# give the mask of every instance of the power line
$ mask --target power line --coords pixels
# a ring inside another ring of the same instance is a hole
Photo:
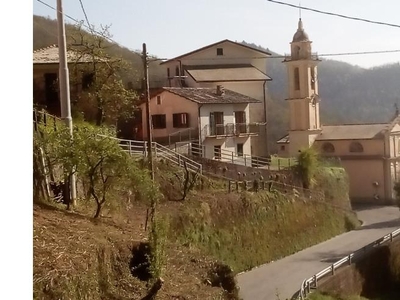
[[[394,50],[380,50],[374,51],[352,52],[331,53],[317,54],[315,55],[318,57],[342,56],[351,55],[361,55],[374,54],[395,53],[400,52],[400,49],[396,49]],[[263,57],[258,56],[250,57],[233,57],[231,58],[227,57],[215,58],[211,58],[207,59],[207,61],[212,60],[226,60],[247,59],[284,59],[291,56],[288,54],[286,55],[274,55]],[[192,58],[190,59],[183,59],[181,60],[190,61],[203,61],[206,59],[202,58]],[[159,58],[155,60],[173,60],[173,57],[172,59],[164,58]]]
[[[84,7],[82,0],[79,0],[81,7],[87,23],[89,28],[92,33],[93,33],[89,20]]]
[[[375,21],[372,20],[355,17],[348,16],[336,13],[328,12],[302,6],[292,4],[274,0],[268,0],[266,1],[270,2],[287,6],[302,10],[306,10],[314,12],[328,15],[335,16],[347,19],[366,22],[374,24],[389,26],[397,28],[400,28],[400,25],[383,22]]]
[[[84,24],[83,24],[78,20],[64,13],[64,17],[65,16],[71,20],[78,24],[80,24],[84,27],[88,29],[93,33],[95,33],[100,36],[117,45],[121,47],[122,47],[120,44],[111,38],[105,36],[101,33]],[[41,0],[36,0],[40,3],[48,7],[53,10],[57,11],[57,9],[52,6]],[[136,53],[138,52],[131,49],[127,48],[131,51]],[[128,47],[123,47],[126,48]]]

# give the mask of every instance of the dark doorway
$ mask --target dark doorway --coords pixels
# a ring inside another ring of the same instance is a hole
[[[45,98],[47,110],[52,114],[59,116],[61,115],[60,103],[59,99],[58,86],[58,77],[57,73],[46,73],[44,74],[45,80]]]

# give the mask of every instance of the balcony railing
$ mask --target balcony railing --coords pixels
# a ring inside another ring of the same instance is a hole
[[[202,132],[204,137],[218,137],[241,136],[257,136],[260,132],[261,128],[265,127],[266,123],[230,123],[226,124],[217,124],[212,126],[208,125],[204,125]]]

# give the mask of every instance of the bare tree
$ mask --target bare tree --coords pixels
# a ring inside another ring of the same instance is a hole
[[[181,187],[182,199],[181,197],[180,201],[184,201],[189,193],[194,187],[197,181],[197,179],[199,175],[199,170],[195,172],[191,171],[188,169],[186,161],[183,162],[184,166],[184,171],[183,175],[179,175],[178,173],[174,173],[177,178],[179,183],[180,183]]]

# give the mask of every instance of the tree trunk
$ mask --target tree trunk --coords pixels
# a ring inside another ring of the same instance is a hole
[[[96,202],[97,206],[95,216],[94,214],[94,218],[98,218],[99,217],[101,212],[102,206],[99,202]]]
[[[101,104],[101,99],[98,98],[97,101],[97,105],[98,105],[97,109],[96,120],[96,124],[97,126],[101,126],[103,122],[104,114],[103,108]]]

